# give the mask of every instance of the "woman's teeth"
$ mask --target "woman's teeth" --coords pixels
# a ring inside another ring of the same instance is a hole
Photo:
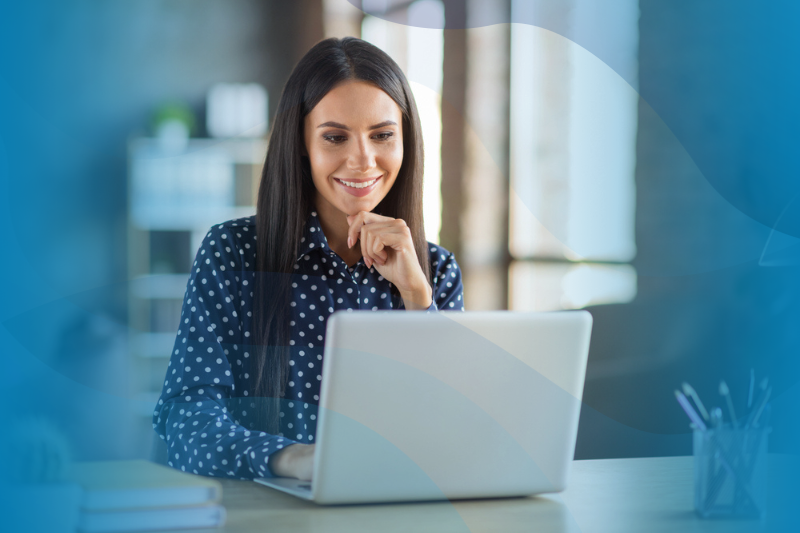
[[[378,179],[373,179],[373,180],[366,182],[349,182],[342,180],[338,180],[342,183],[349,187],[355,188],[359,189],[368,187],[375,183]]]

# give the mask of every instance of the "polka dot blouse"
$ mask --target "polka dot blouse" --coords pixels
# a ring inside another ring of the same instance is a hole
[[[274,435],[257,429],[258,400],[252,398],[254,358],[250,353],[256,244],[255,217],[237,219],[212,227],[204,239],[195,259],[183,303],[179,328],[160,397],[154,412],[153,427],[167,444],[169,465],[195,474],[245,479],[273,476],[268,463],[270,455],[293,443],[314,443],[327,318],[335,311],[404,309],[402,298],[391,293],[391,284],[373,268],[367,268],[362,259],[350,268],[329,246],[314,211],[307,222],[292,276],[290,362],[290,374],[285,396],[280,403],[280,431]],[[463,310],[461,274],[453,254],[439,246],[429,243],[434,293],[430,310]]]

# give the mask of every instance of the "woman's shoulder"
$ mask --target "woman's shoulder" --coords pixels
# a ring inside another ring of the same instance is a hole
[[[432,275],[435,275],[439,278],[443,278],[448,274],[457,273],[460,277],[459,267],[454,254],[441,245],[427,241]]]
[[[437,264],[435,265],[441,264],[449,260],[455,262],[455,258],[454,254],[441,245],[427,241],[429,257],[432,265]]]
[[[241,238],[241,232],[253,232],[252,235],[255,235],[255,215],[228,220],[212,226],[209,230],[208,234],[236,233],[240,233],[239,238]]]
[[[209,244],[212,246],[219,243],[223,244],[228,243],[240,244],[249,243],[254,243],[256,235],[255,227],[255,215],[229,220],[214,225],[209,228],[204,239],[204,244]]]
[[[434,290],[433,296],[437,309],[444,310],[464,310],[462,276],[454,254],[441,245],[428,242],[428,248],[431,265],[431,279]]]
[[[255,216],[238,218],[215,224],[209,228],[197,252],[195,264],[197,268],[207,267],[218,268],[223,271],[230,268],[237,269],[241,267],[250,268],[255,264],[256,243]]]

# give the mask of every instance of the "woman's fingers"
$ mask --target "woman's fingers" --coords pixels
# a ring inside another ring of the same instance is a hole
[[[362,255],[367,258],[381,265],[385,264],[388,258],[388,254],[384,250],[384,244],[381,238],[384,234],[394,231],[395,225],[392,221],[387,223],[378,223],[363,225],[361,232]]]
[[[382,242],[382,238],[387,232],[391,231],[391,226],[379,223],[377,224],[368,224],[362,227],[361,235],[362,251],[365,260],[370,262],[366,265],[370,267],[376,262],[380,265],[384,265],[389,255],[383,250],[384,246]]]
[[[380,244],[380,249],[373,247],[374,253],[378,254],[382,257],[386,255],[385,248],[390,248],[396,251],[401,251],[406,248],[407,248],[409,236],[405,234],[404,230],[398,228],[383,232],[377,237]],[[410,249],[414,249],[412,245]]]
[[[386,251],[384,251],[384,244],[381,238],[374,238],[370,245],[372,256],[375,257],[376,262],[382,266],[385,265],[388,255]]]
[[[369,231],[362,228],[360,235],[360,243],[362,256],[365,264],[368,268],[372,268],[372,258],[367,250],[369,249],[368,242],[370,239]]]
[[[396,220],[390,217],[386,217],[365,211],[362,211],[354,215],[348,215],[347,220],[349,227],[347,244],[348,248],[352,248],[360,237],[359,236],[362,227],[367,224],[392,221]]]
[[[420,287],[431,285],[426,281],[416,255],[411,230],[403,220],[384,217],[370,213],[361,212],[356,215],[348,216],[347,221],[349,225],[348,236],[348,246],[352,247],[359,241],[364,264],[370,269],[377,263],[380,273],[400,290],[402,297],[406,293],[413,300],[415,294],[421,294]]]
[[[389,258],[386,248],[389,247],[397,251],[401,251],[405,248],[413,248],[413,241],[410,230],[403,219],[395,219],[363,211],[347,217],[349,228],[347,245],[351,248],[359,241],[363,259],[368,268],[372,268],[373,264],[385,265]]]
[[[406,249],[413,249],[413,242],[411,238],[410,232],[405,225],[396,224],[392,224],[378,228],[373,228],[372,225],[366,225],[362,231],[362,240],[365,250],[364,255],[382,266],[385,264],[389,257],[387,248],[400,252]]]
[[[366,222],[364,212],[360,212],[355,215],[347,215],[347,221],[349,226],[347,244],[348,248],[352,248],[356,243],[360,236],[361,228]]]
[[[370,247],[369,244],[372,238],[372,235],[368,225],[361,226],[360,235],[360,240],[359,242],[361,249],[362,256],[365,264],[368,268],[371,268],[373,263],[373,258],[369,251]]]
[[[362,231],[362,237],[363,249],[366,252],[362,252],[365,258],[369,258],[370,262],[370,267],[372,262],[377,262],[380,266],[384,265],[388,257],[386,253],[382,252],[383,248],[383,244],[381,243],[382,235],[381,230],[370,228],[370,225],[366,225]]]

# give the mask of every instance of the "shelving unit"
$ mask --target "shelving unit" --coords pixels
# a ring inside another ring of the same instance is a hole
[[[266,141],[262,139],[190,139],[186,145],[177,149],[160,143],[158,139],[138,138],[129,142],[128,276],[129,282],[129,344],[138,402],[142,407],[143,422],[150,428],[149,418],[160,394],[171,351],[176,337],[182,303],[194,256],[209,228],[216,223],[254,214],[257,191],[266,150]]]

